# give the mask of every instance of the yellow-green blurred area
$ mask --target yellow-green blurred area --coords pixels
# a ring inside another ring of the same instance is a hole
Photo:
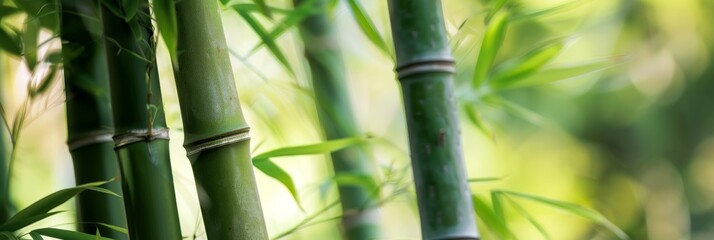
[[[470,89],[467,84],[471,79],[485,30],[486,13],[499,1],[473,0],[443,0],[445,19],[457,65],[457,101],[461,107],[467,102],[477,115],[460,110],[464,158],[470,179],[496,178],[492,181],[473,181],[471,191],[489,204],[492,190],[506,190],[568,202],[596,210],[634,239],[714,239],[714,61],[714,0],[509,0],[503,8],[514,13],[536,13],[532,18],[510,20],[494,69],[553,39],[569,38],[566,48],[545,67],[571,66],[603,59],[613,62],[611,67],[554,82],[493,92]],[[412,186],[407,137],[399,84],[393,72],[394,59],[378,50],[361,31],[345,1],[337,1],[333,14],[348,75],[350,97],[360,129],[376,138],[368,144],[378,182],[399,181],[381,190],[379,212],[383,239],[420,239],[419,222],[413,187],[404,193],[395,186]],[[295,72],[293,77],[264,46],[250,52],[262,40],[231,8],[221,10],[241,103],[251,129],[253,155],[282,147],[319,143],[322,137],[310,88],[309,72],[302,54],[303,44],[295,27],[276,40]],[[67,146],[63,85],[60,73],[48,92],[32,103],[28,120],[17,142],[10,197],[20,209],[54,191],[75,185]],[[303,213],[283,185],[255,170],[269,235],[276,236],[338,199],[334,185],[326,185],[333,170],[327,154],[272,159],[294,177],[304,209]],[[518,239],[615,239],[607,229],[579,215],[538,202],[512,196],[504,200],[503,211],[507,225]],[[183,235],[190,238],[205,239],[190,163],[185,155],[180,115],[170,61],[165,46],[161,45],[158,53],[162,90],[171,139],[171,157]],[[49,70],[49,64],[40,64],[31,72],[22,60],[0,51],[0,75],[4,115],[11,126],[27,96],[28,86],[36,85]],[[339,208],[331,208],[311,222],[283,239],[340,239]],[[365,0],[361,2],[380,34],[391,43],[387,1]],[[28,228],[52,226],[74,229],[73,201],[60,207],[68,210]],[[57,50],[61,44],[55,33],[44,30],[40,37],[39,57]],[[267,30],[276,27],[286,15],[276,12],[272,19],[256,15]],[[1,19],[3,23],[21,30],[27,16],[20,14]],[[478,228],[485,239],[498,239],[482,220]],[[292,1],[272,0],[268,4],[289,10]],[[497,102],[484,100],[490,94],[499,98]],[[538,16],[537,12],[563,6]]]

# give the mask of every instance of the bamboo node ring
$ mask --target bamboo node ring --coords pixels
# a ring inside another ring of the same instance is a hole
[[[434,59],[432,60],[426,59],[422,60],[409,63],[403,66],[398,67],[396,70],[399,79],[403,79],[403,78],[417,74],[424,73],[442,72],[451,73],[455,73],[455,64],[453,60],[441,59]]]
[[[115,143],[115,148],[117,148],[130,144],[137,142],[146,141],[151,141],[156,139],[160,139],[169,140],[169,130],[165,128],[159,129],[150,129],[152,130],[142,129],[128,130],[121,133],[116,134],[113,138]]]
[[[81,134],[68,140],[67,143],[69,150],[72,151],[82,147],[98,143],[111,142],[114,134],[112,130],[102,130],[98,131],[93,131]]]
[[[250,128],[246,127],[241,129],[240,129],[208,138],[184,145],[188,156],[194,155],[203,151],[220,147],[249,140],[250,138],[249,132]]]

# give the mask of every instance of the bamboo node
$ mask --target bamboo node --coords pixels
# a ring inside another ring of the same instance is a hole
[[[417,61],[401,66],[396,69],[397,74],[399,79],[418,74],[425,73],[443,72],[450,73],[455,73],[455,64],[453,60],[445,59],[432,59],[434,60],[427,59]]]
[[[203,151],[220,147],[244,141],[250,140],[249,127],[245,127],[237,130],[222,134],[184,145],[188,156],[194,155]]]
[[[130,144],[137,142],[146,141],[150,141],[154,140],[159,139],[169,140],[169,130],[164,128],[159,129],[143,129],[127,130],[122,133],[114,135],[113,139],[115,143],[115,148],[117,148]]]
[[[101,130],[99,131],[93,131],[81,134],[78,136],[68,140],[67,143],[69,150],[71,151],[90,145],[99,143],[110,142],[112,141],[113,134],[114,134],[112,130]]]

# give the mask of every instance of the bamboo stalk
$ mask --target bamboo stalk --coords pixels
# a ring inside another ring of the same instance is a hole
[[[350,104],[346,83],[346,76],[344,63],[339,50],[339,42],[335,34],[327,12],[327,0],[294,0],[294,5],[298,6],[310,1],[318,11],[307,17],[300,24],[301,35],[305,46],[305,56],[310,67],[313,88],[316,99],[318,117],[327,140],[353,137],[360,134]],[[338,188],[343,214],[341,221],[346,239],[374,239],[379,238],[378,218],[376,209],[370,208],[375,205],[376,199],[371,190],[356,185],[344,185],[338,183]],[[335,174],[366,175],[371,175],[372,166],[366,152],[357,145],[343,150],[332,153],[331,156]]]
[[[112,136],[113,132],[105,55],[105,50],[100,39],[100,26],[87,24],[99,19],[99,7],[96,1],[78,0],[61,0],[60,33],[64,63],[68,134],[68,145],[73,159],[76,184],[81,184],[106,180],[120,176],[119,167],[113,148]],[[103,223],[126,228],[125,210],[121,198],[87,190],[78,196],[78,214],[79,230],[93,235],[99,229],[101,236],[117,239],[129,239],[126,235],[98,225],[94,223]],[[105,184],[105,188],[121,195],[121,185],[119,180]]]
[[[208,238],[213,239],[268,239],[250,157],[249,127],[245,121],[239,102],[218,7],[217,1],[195,0],[176,1],[176,11],[178,31],[178,65],[174,65],[175,76],[185,135],[185,147],[192,164]]]
[[[8,139],[6,136],[7,130],[4,118],[0,117],[0,223],[4,223],[5,221],[9,219],[12,214],[13,210],[13,206],[9,197],[9,179],[10,173],[8,172],[9,156],[7,150]],[[4,73],[3,69],[4,67],[4,56],[0,55],[0,74]],[[3,94],[2,93],[3,85],[0,81],[0,102],[5,102],[1,100]],[[3,76],[0,76],[0,80]]]
[[[135,239],[182,239],[169,157],[168,132],[165,121],[155,57],[155,41],[148,8],[148,1],[141,1],[138,12],[130,19],[126,20],[114,14],[107,8],[122,9],[118,4],[105,1],[102,5],[102,14],[111,96],[111,102],[115,133],[115,150],[119,161],[122,178],[122,185],[130,238]]]
[[[397,58],[396,70],[401,83],[408,129],[413,171],[416,187],[423,239],[474,239],[478,238],[469,188],[466,179],[462,157],[460,139],[460,132],[453,93],[454,62],[450,52],[448,41],[443,21],[441,0],[389,0],[389,6],[391,23]]]

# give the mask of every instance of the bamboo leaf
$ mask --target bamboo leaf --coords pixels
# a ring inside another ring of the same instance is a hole
[[[295,7],[293,11],[289,12],[280,22],[276,23],[275,28],[271,30],[267,36],[273,40],[278,38],[289,29],[295,26],[301,22],[305,18],[309,15],[318,11],[320,11],[320,9],[317,5],[315,0],[308,0]],[[261,41],[258,45],[254,46],[249,52],[248,56],[252,55],[256,51],[264,44],[268,45],[265,41]],[[238,12],[241,9],[237,8],[233,8]]]
[[[16,6],[24,11],[30,17],[25,21],[34,21],[39,20],[42,27],[46,28],[53,31],[56,31],[58,26],[58,19],[57,2],[54,0],[13,0]]]
[[[128,22],[135,17],[139,9],[141,1],[137,0],[121,0],[123,13],[123,18]]]
[[[39,233],[33,232],[29,232],[28,234],[30,235],[33,240],[44,240],[44,239]]]
[[[484,82],[500,48],[504,40],[506,33],[508,22],[508,14],[502,11],[496,13],[496,14],[488,25],[485,33],[482,42],[473,75],[472,82],[472,86],[476,89]]]
[[[4,18],[2,17],[10,16],[17,13],[21,12],[22,11],[18,8],[10,6],[6,6],[2,5],[1,7],[0,5],[0,19]]]
[[[122,12],[120,8],[117,4],[115,0],[100,0],[101,4],[107,9],[115,15],[115,16],[123,18],[123,16]]]
[[[287,70],[290,74],[294,75],[294,72],[287,59],[276,43],[275,40],[265,29],[250,13],[244,11],[240,11],[236,10],[241,17],[245,20],[261,39],[263,43],[267,46],[270,51]]]
[[[500,86],[512,84],[512,83],[531,75],[538,71],[545,65],[550,62],[568,45],[575,39],[572,37],[565,37],[549,41],[543,45],[532,50],[531,50],[524,55],[502,64],[494,72],[489,82]]]
[[[582,3],[583,3],[589,0],[575,0],[566,2],[547,8],[528,12],[515,14],[512,18],[512,21],[521,21],[535,18],[555,13],[575,7]]]
[[[177,20],[176,16],[174,0],[153,0],[153,8],[158,28],[163,39],[168,49],[169,54],[173,64],[176,67],[178,67],[177,45]]]
[[[361,30],[370,41],[384,53],[388,56],[392,55],[385,41],[381,36],[377,30],[374,24],[368,16],[364,9],[361,5],[357,0],[347,0],[348,5],[357,23]]]
[[[535,74],[524,78],[509,82],[494,82],[491,86],[493,89],[498,90],[510,88],[517,88],[541,85],[582,76],[588,74],[597,72],[617,66],[625,62],[625,60],[621,57],[611,57],[611,58],[591,60],[587,62],[549,67],[543,69]]]
[[[49,212],[32,216],[27,218],[11,222],[9,220],[6,224],[0,225],[0,231],[16,231],[46,218],[55,215],[59,213],[66,212],[64,211],[56,211],[52,212]]]
[[[249,3],[236,3],[238,4],[233,4],[227,7],[233,9],[236,11],[252,13],[253,12],[262,12],[261,7],[255,4]],[[292,13],[292,10],[290,10],[268,6],[271,12],[284,14],[288,14]]]
[[[555,200],[533,195],[517,192],[501,190],[497,190],[493,192],[497,192],[511,196],[527,200],[536,202],[553,207],[590,220],[606,228],[613,233],[620,239],[629,239],[629,237],[619,228],[595,210],[589,209],[576,204]]]
[[[501,10],[508,1],[509,0],[498,0],[498,1],[494,6],[494,7],[489,10],[485,18],[485,22],[488,24],[493,17]]]
[[[271,10],[266,3],[265,0],[253,0],[253,1],[259,8],[264,15],[269,18],[272,18],[272,12]]]
[[[35,202],[26,208],[20,211],[4,223],[5,225],[12,224],[18,222],[23,221],[34,216],[45,214],[56,207],[64,203],[70,199],[83,191],[93,187],[98,187],[110,181],[99,182],[89,183],[66,189],[60,190],[49,195]]]
[[[304,155],[323,154],[328,153],[366,142],[366,137],[355,137],[353,138],[349,138],[327,141],[322,143],[281,148],[273,150],[257,155],[253,157],[253,165],[262,172],[282,183],[290,192],[297,203],[300,204],[298,194],[292,177],[284,170],[269,159],[279,157]]]
[[[517,211],[527,219],[533,226],[537,228],[537,229],[545,239],[552,239],[548,233],[542,225],[525,209],[519,204],[511,198],[507,198],[516,211]]]
[[[544,117],[540,114],[511,101],[502,98],[496,97],[490,97],[483,99],[488,103],[499,107],[510,114],[527,121],[532,124],[539,125],[546,121]]]
[[[489,136],[493,138],[493,132],[486,125],[478,111],[475,108],[475,104],[470,103],[466,103],[463,107],[467,117],[468,121],[478,128],[484,135]]]
[[[485,223],[488,229],[500,239],[513,239],[513,235],[508,228],[505,222],[496,215],[488,205],[485,200],[475,195],[472,195],[472,199],[475,215]]]
[[[45,75],[40,81],[37,85],[30,87],[30,89],[29,94],[31,98],[33,98],[47,91],[47,90],[53,81],[59,70],[59,65],[52,65],[50,68],[50,72]]]
[[[499,181],[503,179],[502,177],[486,177],[484,178],[471,178],[467,180],[470,183],[477,183],[488,182]]]
[[[129,234],[127,229],[122,227],[117,226],[109,224],[101,223],[97,223],[95,224],[100,225],[108,228],[117,232],[118,232],[125,234]]]
[[[39,35],[41,28],[40,21],[36,19],[25,22],[25,28],[23,34],[23,44],[24,56],[26,64],[29,70],[33,71],[37,63],[38,41]]]
[[[16,56],[21,56],[22,52],[22,50],[20,46],[22,45],[20,38],[16,35],[8,32],[3,28],[0,25],[0,48],[8,53],[12,54]]]
[[[103,240],[111,240],[113,239],[102,237],[97,237],[97,236],[85,233],[67,230],[62,229],[50,228],[42,228],[31,231],[41,235],[54,238],[69,240],[94,240],[98,239]]]
[[[15,235],[10,232],[3,231],[1,232],[0,233],[0,239],[5,240],[19,240],[19,238],[15,236]]]

